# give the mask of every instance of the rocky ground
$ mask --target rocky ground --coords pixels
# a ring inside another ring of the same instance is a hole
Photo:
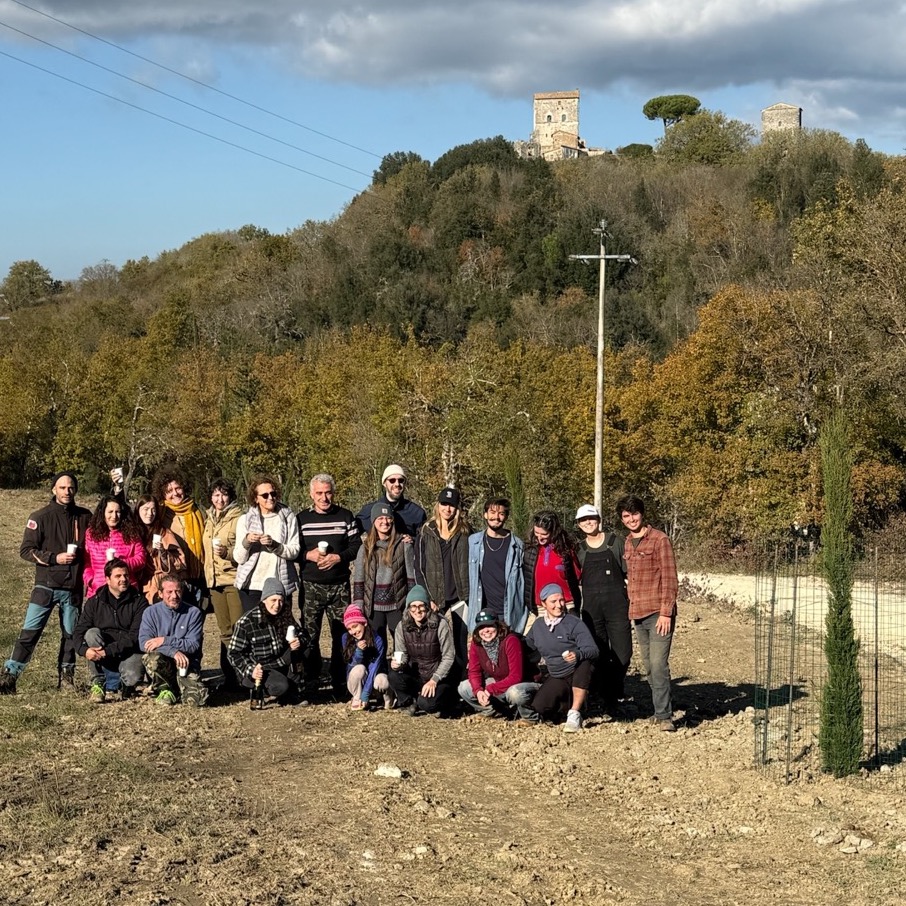
[[[651,709],[646,683],[635,671],[627,688],[637,708],[635,719],[611,723],[594,716],[581,734],[565,735],[557,727],[521,728],[498,722],[408,717],[398,712],[358,714],[337,703],[251,712],[247,702],[213,698],[209,709],[162,708],[145,699],[94,707],[52,689],[53,640],[47,638],[15,697],[0,699],[0,890],[9,905],[116,903],[125,906],[233,906],[237,904],[460,904],[472,902],[550,906],[566,904],[900,904],[906,881],[906,786],[903,767],[839,781],[821,775],[787,785],[755,766],[752,694],[753,624],[746,612],[699,595],[683,603],[672,657],[680,730],[664,735],[644,719]],[[22,529],[7,505],[0,513],[0,641],[6,651],[24,607],[28,575],[9,556]]]

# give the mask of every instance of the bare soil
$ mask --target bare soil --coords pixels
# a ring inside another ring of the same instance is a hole
[[[568,903],[611,904],[901,904],[906,886],[906,773],[903,768],[841,780],[820,776],[786,785],[755,767],[752,701],[753,625],[746,611],[701,595],[682,602],[672,658],[680,730],[666,735],[649,723],[649,688],[634,668],[628,689],[638,713],[631,721],[607,722],[593,715],[582,734],[564,735],[559,727],[521,728],[498,722],[412,718],[396,712],[357,713],[338,703],[250,712],[247,701],[213,697],[209,709],[161,708],[145,698],[100,706],[54,690],[56,628],[50,626],[16,696],[0,698],[0,899],[12,905],[115,903],[130,906],[426,904],[492,903],[555,906]],[[23,613],[32,576],[17,556],[25,512],[40,504],[42,495],[0,492],[0,641],[5,658]],[[216,631],[209,616],[207,664],[216,666]],[[374,775],[380,763],[399,767],[400,779]]]

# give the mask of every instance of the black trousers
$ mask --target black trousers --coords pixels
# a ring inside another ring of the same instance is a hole
[[[542,682],[540,689],[535,693],[531,707],[543,717],[551,717],[569,710],[572,706],[572,694],[574,688],[589,690],[594,670],[594,665],[592,661],[581,661],[577,667],[569,674],[563,677],[557,677],[547,676]]]
[[[632,655],[632,630],[628,615],[628,602],[623,598],[607,601],[587,595],[583,604],[582,619],[594,637],[600,653],[596,663],[592,691],[602,699],[605,707],[613,707],[624,695],[624,683]]]
[[[425,681],[421,679],[417,672],[404,667],[398,670],[391,669],[387,672],[390,686],[396,696],[399,707],[406,707],[414,702],[418,709],[428,713],[449,711],[456,696],[455,688],[449,678],[444,678],[437,683],[435,695],[431,697],[423,696],[420,691]]]

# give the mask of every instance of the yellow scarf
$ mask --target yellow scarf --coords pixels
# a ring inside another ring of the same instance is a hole
[[[172,512],[182,517],[185,534],[183,539],[191,552],[199,562],[203,564],[203,543],[204,517],[192,498],[187,498],[180,504],[174,504],[168,501],[164,501],[164,506]]]

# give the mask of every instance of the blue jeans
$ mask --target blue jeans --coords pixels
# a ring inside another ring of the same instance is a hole
[[[61,639],[58,657],[58,669],[74,670],[75,664],[75,652],[72,640],[72,636],[79,614],[79,596],[72,591],[36,585],[33,590],[20,634],[14,646],[11,657],[5,662],[5,669],[11,674],[18,677],[24,670],[55,608],[59,609],[59,619],[61,631]]]
[[[660,613],[654,613],[642,619],[633,621],[639,650],[648,675],[648,680],[651,690],[656,720],[671,720],[673,713],[671,694],[671,678],[668,660],[671,647],[675,621],[675,617],[671,619],[670,630],[666,636],[657,635],[655,629]]]
[[[536,692],[539,688],[539,684],[530,682],[515,684],[507,689],[502,695],[492,695],[487,707],[480,705],[468,679],[459,684],[458,693],[465,703],[471,707],[478,713],[490,716],[501,713],[510,716],[514,708],[521,719],[539,721],[539,714],[531,708],[531,703]]]

